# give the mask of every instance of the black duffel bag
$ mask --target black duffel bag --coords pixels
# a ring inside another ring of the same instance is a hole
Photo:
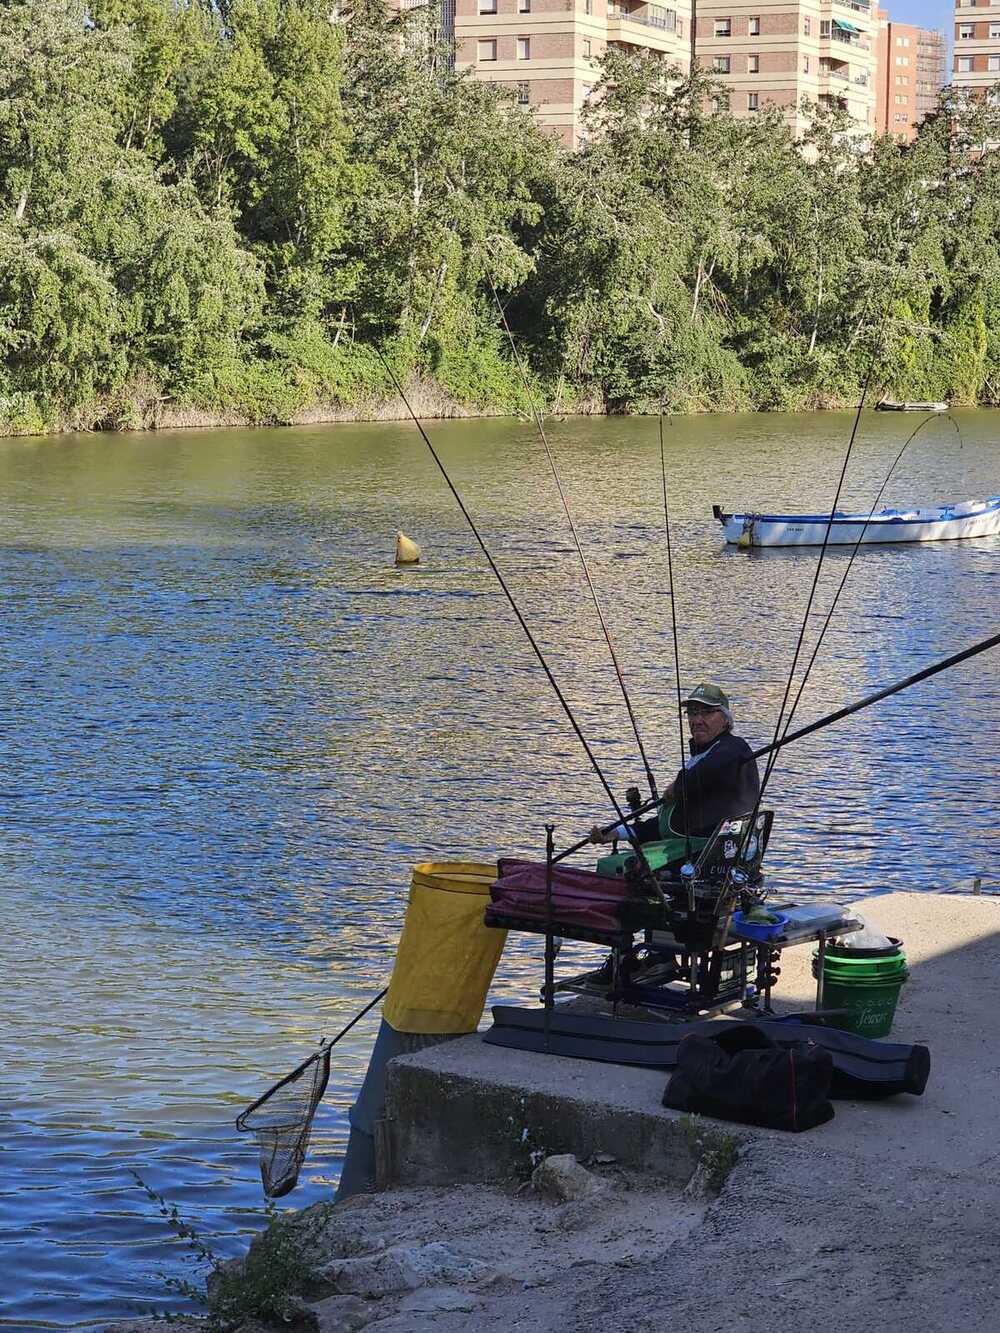
[[[833,1118],[834,1110],[829,1098],[833,1067],[831,1054],[812,1043],[803,1042],[782,1046],[752,1024],[720,1025],[718,1036],[694,1035],[683,1038],[677,1049],[677,1064],[661,1099],[666,1107],[721,1119],[798,1132],[820,1125]]]

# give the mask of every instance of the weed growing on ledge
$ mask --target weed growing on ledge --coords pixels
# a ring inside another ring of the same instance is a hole
[[[307,1254],[309,1236],[296,1226],[293,1216],[279,1213],[271,1200],[266,1207],[267,1227],[255,1239],[245,1259],[225,1262],[212,1250],[193,1224],[181,1216],[177,1207],[153,1189],[133,1170],[131,1174],[164,1218],[168,1227],[184,1242],[196,1261],[208,1267],[204,1287],[166,1274],[160,1276],[171,1291],[198,1305],[206,1312],[205,1333],[230,1333],[248,1320],[277,1323],[286,1327],[296,1324],[303,1316],[301,1294],[315,1276]],[[168,1323],[177,1316],[167,1316]]]
[[[708,1189],[715,1193],[720,1192],[739,1157],[739,1146],[735,1137],[727,1132],[707,1127],[699,1116],[687,1115],[682,1117],[681,1122],[690,1149],[697,1162],[697,1166]]]

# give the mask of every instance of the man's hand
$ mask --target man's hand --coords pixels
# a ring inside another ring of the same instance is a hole
[[[610,832],[606,832],[601,826],[594,825],[592,828],[589,835],[590,842],[596,844],[604,844],[612,841],[612,836]]]

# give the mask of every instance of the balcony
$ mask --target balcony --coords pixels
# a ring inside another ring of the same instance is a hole
[[[847,8],[852,10],[867,17],[871,17],[871,10],[870,5],[863,0],[833,0],[833,3],[843,8]]]
[[[623,20],[659,30],[663,32],[672,33],[676,31],[676,12],[657,5],[640,5],[631,10],[620,4],[611,3],[608,9],[609,26],[612,20]]]
[[[829,34],[829,39],[847,46],[855,50],[870,51],[871,47],[869,42],[859,35],[846,32],[836,28],[832,28]],[[826,40],[825,35],[821,40]]]

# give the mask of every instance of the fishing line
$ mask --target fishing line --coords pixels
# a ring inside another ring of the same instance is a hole
[[[542,442],[551,473],[569,525],[597,616],[611,659],[646,774],[652,797],[656,799],[658,795],[655,779],[641,738],[639,728],[616,651],[606,622],[577,530],[534,396],[531,392],[525,368],[518,351],[504,310],[491,276],[486,275],[530,405],[533,419]]]
[[[378,346],[374,345],[375,351],[411,417],[499,583],[541,666],[620,821],[624,821],[625,816],[600,766],[548,664],[495,561],[487,547],[473,519],[410,403],[398,378]],[[638,849],[638,844],[629,829],[628,837]]]
[[[797,665],[804,640],[820,574],[829,542],[830,534],[853,449],[862,413],[882,343],[880,336],[871,358],[828,520],[793,658],[772,738],[772,747],[754,810],[755,818],[773,769],[776,757],[775,745],[781,733],[781,728]]]
[[[876,496],[861,531],[853,547],[842,578],[832,601],[804,672],[781,733],[782,739],[787,735],[805,687],[858,551],[876,508],[896,468],[910,444],[921,430],[930,422],[939,419],[935,414],[929,414],[911,433],[899,451]],[[962,447],[962,434],[957,422],[949,415],[947,419],[956,431]]]
[[[689,827],[689,808],[687,798],[687,785],[685,757],[685,746],[679,660],[679,651],[672,553],[667,489],[663,424],[663,400],[661,395],[659,410],[658,427],[667,558],[674,657],[678,727],[679,733],[681,800],[684,812],[685,826],[685,854],[687,862],[691,860],[692,848]]]

